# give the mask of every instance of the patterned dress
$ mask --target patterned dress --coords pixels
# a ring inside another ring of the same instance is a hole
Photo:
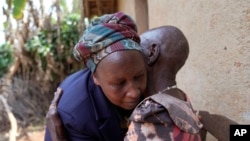
[[[127,134],[124,139],[126,141],[199,141],[201,140],[199,132],[202,126],[198,118],[194,113],[190,100],[186,98],[188,100],[184,101],[180,100],[170,95],[159,92],[159,93],[151,96],[143,100],[135,109],[129,119],[130,121]]]

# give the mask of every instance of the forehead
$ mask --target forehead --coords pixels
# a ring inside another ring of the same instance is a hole
[[[103,59],[97,66],[96,72],[99,74],[99,73],[112,74],[126,73],[132,73],[136,71],[141,71],[145,69],[145,64],[142,55],[139,51],[131,50],[127,50],[123,51],[119,51],[112,53]]]

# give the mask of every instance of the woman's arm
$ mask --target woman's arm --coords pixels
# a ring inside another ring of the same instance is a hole
[[[229,136],[230,130],[230,125],[234,124],[238,124],[238,123],[226,117],[226,116],[214,114],[210,114],[209,112],[205,111],[199,111],[199,115],[201,116],[201,119],[200,119],[203,124],[203,128],[208,132],[211,134],[220,141],[229,141],[229,140],[230,134]]]
[[[48,133],[50,134],[46,133],[45,140],[45,141],[49,141],[50,139],[48,138],[51,138],[52,141],[68,141],[67,136],[65,127],[64,127],[59,114],[58,111],[57,106],[61,97],[63,93],[62,89],[60,88],[59,87],[55,93],[54,92],[54,97],[50,105],[49,110],[46,115],[46,123],[47,127],[46,132],[50,132]]]

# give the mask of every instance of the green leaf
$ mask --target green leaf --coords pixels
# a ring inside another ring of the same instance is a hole
[[[23,16],[23,11],[25,7],[27,0],[14,0],[13,7],[13,17],[17,20],[21,19]]]
[[[6,43],[0,46],[0,77],[1,77],[7,72],[8,68],[13,61],[13,55],[12,57],[13,51],[13,47],[8,43]]]
[[[22,19],[23,15],[22,11],[21,10],[16,8],[17,9],[13,9],[13,17],[17,20]]]

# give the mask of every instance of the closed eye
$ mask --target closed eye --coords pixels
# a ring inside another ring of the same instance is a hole
[[[112,84],[115,85],[113,86],[119,87],[124,85],[125,83],[125,81],[119,81]]]
[[[144,73],[143,73],[141,74],[140,74],[136,76],[135,75],[135,80],[136,80],[140,79],[144,77]]]

